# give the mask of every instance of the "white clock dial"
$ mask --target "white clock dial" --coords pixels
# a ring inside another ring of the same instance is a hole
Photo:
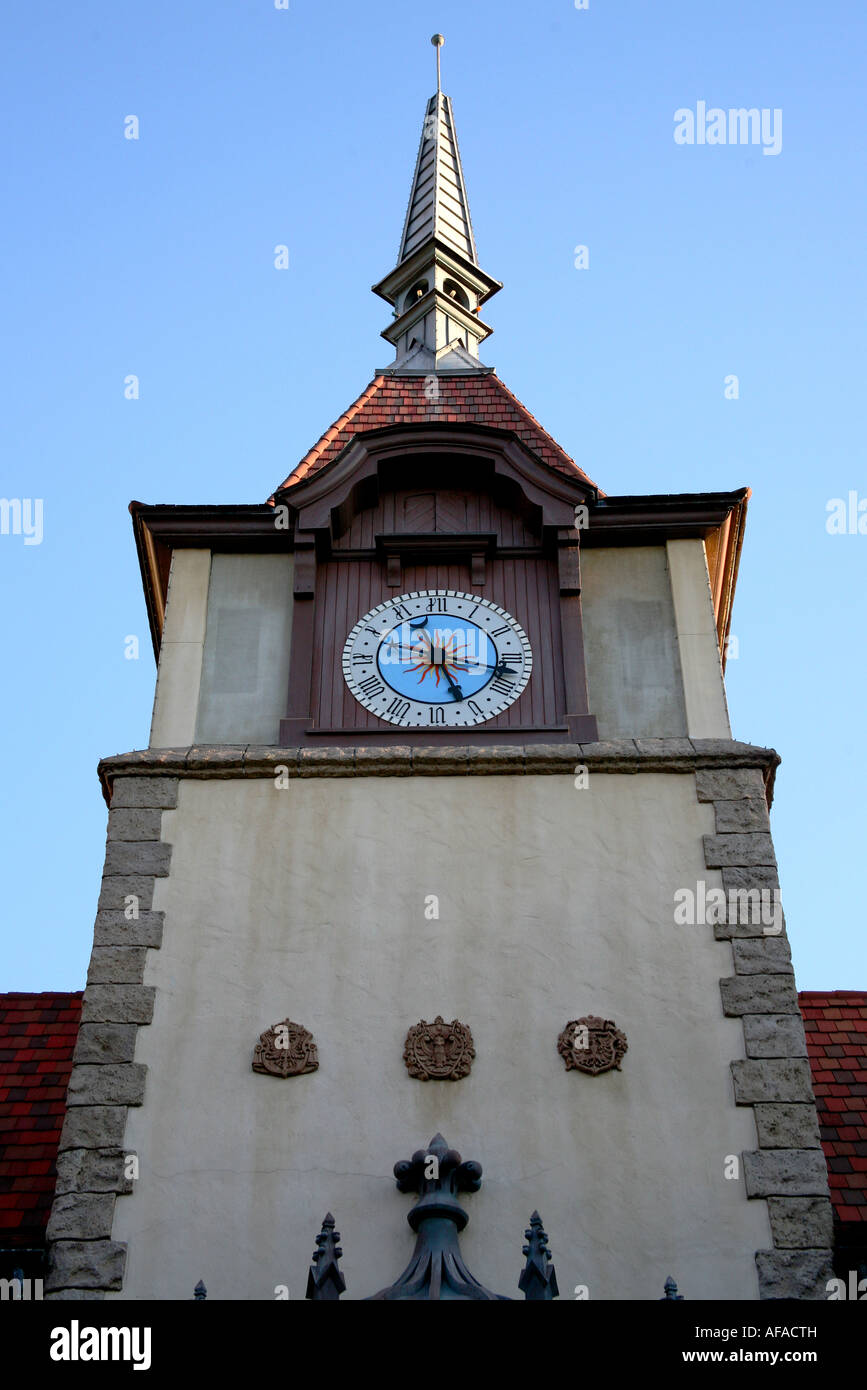
[[[532,649],[523,629],[511,615],[487,599],[452,590],[421,590],[390,599],[371,610],[350,631],[343,651],[343,672],[348,687],[360,704],[383,720],[402,727],[459,728],[481,724],[506,710],[524,691],[532,670]]]

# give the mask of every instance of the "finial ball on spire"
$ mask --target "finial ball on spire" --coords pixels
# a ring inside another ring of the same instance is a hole
[[[437,95],[438,99],[441,91],[440,50],[445,41],[444,36],[438,33],[431,36],[431,43],[435,46],[436,50],[437,84]]]

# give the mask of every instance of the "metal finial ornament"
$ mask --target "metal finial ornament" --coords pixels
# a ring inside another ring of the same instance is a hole
[[[194,1289],[194,1301],[203,1301],[207,1299],[207,1289],[202,1279],[200,1279]]]
[[[684,1296],[678,1293],[678,1288],[677,1284],[671,1276],[667,1277],[664,1287],[665,1290],[663,1298],[658,1301],[684,1301]]]
[[[440,50],[445,41],[443,34],[436,33],[431,38],[431,42],[436,48],[437,80],[437,93],[439,94],[441,90],[440,57]]]
[[[525,1231],[525,1238],[528,1243],[522,1247],[522,1252],[526,1258],[526,1263],[520,1277],[518,1286],[528,1301],[549,1301],[559,1296],[555,1270],[550,1263],[550,1251],[548,1247],[548,1234],[544,1231],[542,1221],[538,1211],[533,1211],[530,1220],[530,1225]]]
[[[482,1166],[474,1161],[464,1162],[458,1152],[449,1148],[442,1135],[436,1134],[425,1149],[416,1150],[411,1159],[398,1162],[393,1169],[399,1191],[418,1193],[420,1199],[408,1214],[407,1221],[417,1234],[416,1246],[409,1265],[393,1284],[374,1295],[368,1301],[436,1300],[510,1301],[506,1296],[494,1294],[479,1283],[464,1263],[457,1235],[468,1224],[469,1216],[458,1200],[458,1193],[479,1191],[482,1179]]]
[[[317,1248],[312,1257],[312,1263],[309,1270],[306,1299],[314,1301],[337,1301],[346,1288],[345,1279],[338,1267],[338,1262],[343,1253],[339,1244],[340,1234],[335,1228],[335,1219],[331,1213],[327,1212],[324,1218],[321,1231],[315,1241]]]

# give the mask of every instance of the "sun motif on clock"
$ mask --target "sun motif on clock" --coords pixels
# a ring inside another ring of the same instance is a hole
[[[365,708],[387,722],[404,727],[468,727],[485,722],[507,709],[524,691],[532,671],[532,649],[523,629],[509,613],[486,599],[453,590],[421,590],[379,604],[356,623],[346,639],[343,656],[343,673],[350,691]]]
[[[459,641],[452,633],[444,634],[434,628],[431,632],[423,631],[414,637],[409,649],[411,663],[407,668],[409,673],[419,672],[418,681],[420,686],[430,675],[438,688],[441,676],[447,681],[455,681],[459,673],[467,672],[470,668],[468,663],[463,660],[466,644]]]

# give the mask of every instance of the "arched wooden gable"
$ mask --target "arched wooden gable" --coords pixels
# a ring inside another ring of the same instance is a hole
[[[375,744],[456,742],[509,743],[594,740],[595,720],[588,710],[581,622],[579,544],[575,507],[595,498],[589,485],[546,466],[510,433],[484,427],[431,425],[420,428],[390,427],[357,437],[336,461],[309,481],[284,489],[274,500],[291,508],[295,557],[294,614],[289,694],[279,740],[285,745]],[[452,589],[484,596],[513,614],[525,630],[534,650],[534,671],[525,691],[508,710],[479,729],[433,732],[395,728],[364,709],[346,688],[341,667],[344,639],[358,619],[381,601],[421,589]]]

